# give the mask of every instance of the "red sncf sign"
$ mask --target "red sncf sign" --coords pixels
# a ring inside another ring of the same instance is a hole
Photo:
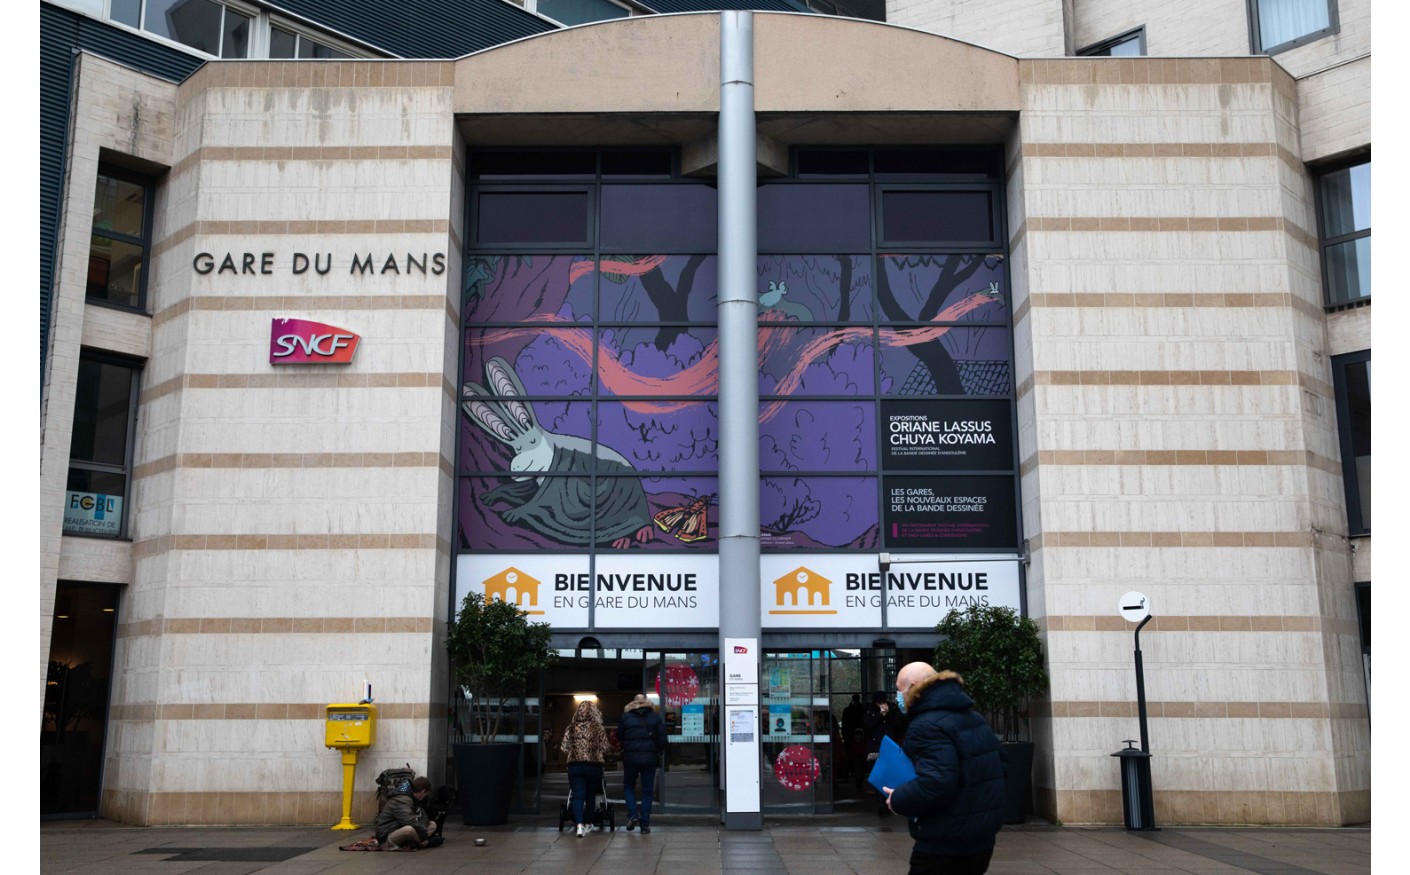
[[[283,318],[274,318],[271,323],[270,348],[270,364],[275,365],[312,363],[331,364],[350,364],[360,339],[359,335],[345,329],[309,320]]]

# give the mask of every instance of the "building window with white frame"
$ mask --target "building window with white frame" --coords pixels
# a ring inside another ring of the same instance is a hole
[[[212,0],[111,0],[110,19],[175,41],[218,58],[241,59],[250,57],[251,40],[255,14]]]
[[[1094,44],[1077,51],[1077,56],[1098,57],[1133,57],[1146,55],[1145,27],[1140,27]]]
[[[1250,0],[1249,9],[1254,54],[1271,54],[1311,42],[1337,31],[1338,25],[1335,0]]]
[[[1327,307],[1336,308],[1369,300],[1371,293],[1371,161],[1367,160],[1323,173],[1317,177],[1317,196],[1320,219],[1319,234]]]
[[[525,8],[565,25],[570,26],[632,16],[632,8],[612,0],[523,0]]]
[[[270,24],[269,58],[274,59],[344,59],[354,57],[350,53],[341,50],[301,32],[275,24]]]

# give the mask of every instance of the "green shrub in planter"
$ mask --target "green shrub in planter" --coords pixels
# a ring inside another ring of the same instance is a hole
[[[1029,741],[1028,701],[1046,694],[1048,686],[1038,625],[1009,607],[973,605],[963,610],[952,610],[935,628],[944,637],[935,648],[935,668],[955,670],[963,677],[966,691],[1003,741]]]
[[[465,597],[459,612],[449,626],[447,644],[452,674],[456,681],[472,695],[472,736],[482,743],[490,743],[498,733],[504,700],[522,697],[527,679],[554,663],[558,654],[550,647],[551,627],[546,623],[531,623],[517,606],[498,599],[486,601],[482,594],[472,592]]]

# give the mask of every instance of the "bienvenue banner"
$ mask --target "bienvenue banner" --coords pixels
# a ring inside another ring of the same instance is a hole
[[[719,622],[718,556],[709,554],[645,554],[599,555],[594,575],[587,554],[482,554],[457,557],[457,606],[470,591],[517,604],[534,619],[567,630],[596,628],[653,629],[715,628]],[[897,555],[884,575],[875,554],[796,552],[761,556],[761,625],[763,629],[831,629],[882,628],[882,604],[886,604],[887,629],[930,629],[950,611],[974,605],[1000,605],[1021,609],[1018,560],[1010,556],[978,557],[950,560],[942,556]]]

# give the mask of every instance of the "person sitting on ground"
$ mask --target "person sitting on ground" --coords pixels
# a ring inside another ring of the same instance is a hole
[[[374,828],[379,843],[383,850],[403,850],[427,847],[431,833],[436,829],[436,824],[429,819],[422,805],[431,791],[431,781],[423,776],[418,776],[409,782],[398,784],[392,790],[382,810],[377,817]]]

